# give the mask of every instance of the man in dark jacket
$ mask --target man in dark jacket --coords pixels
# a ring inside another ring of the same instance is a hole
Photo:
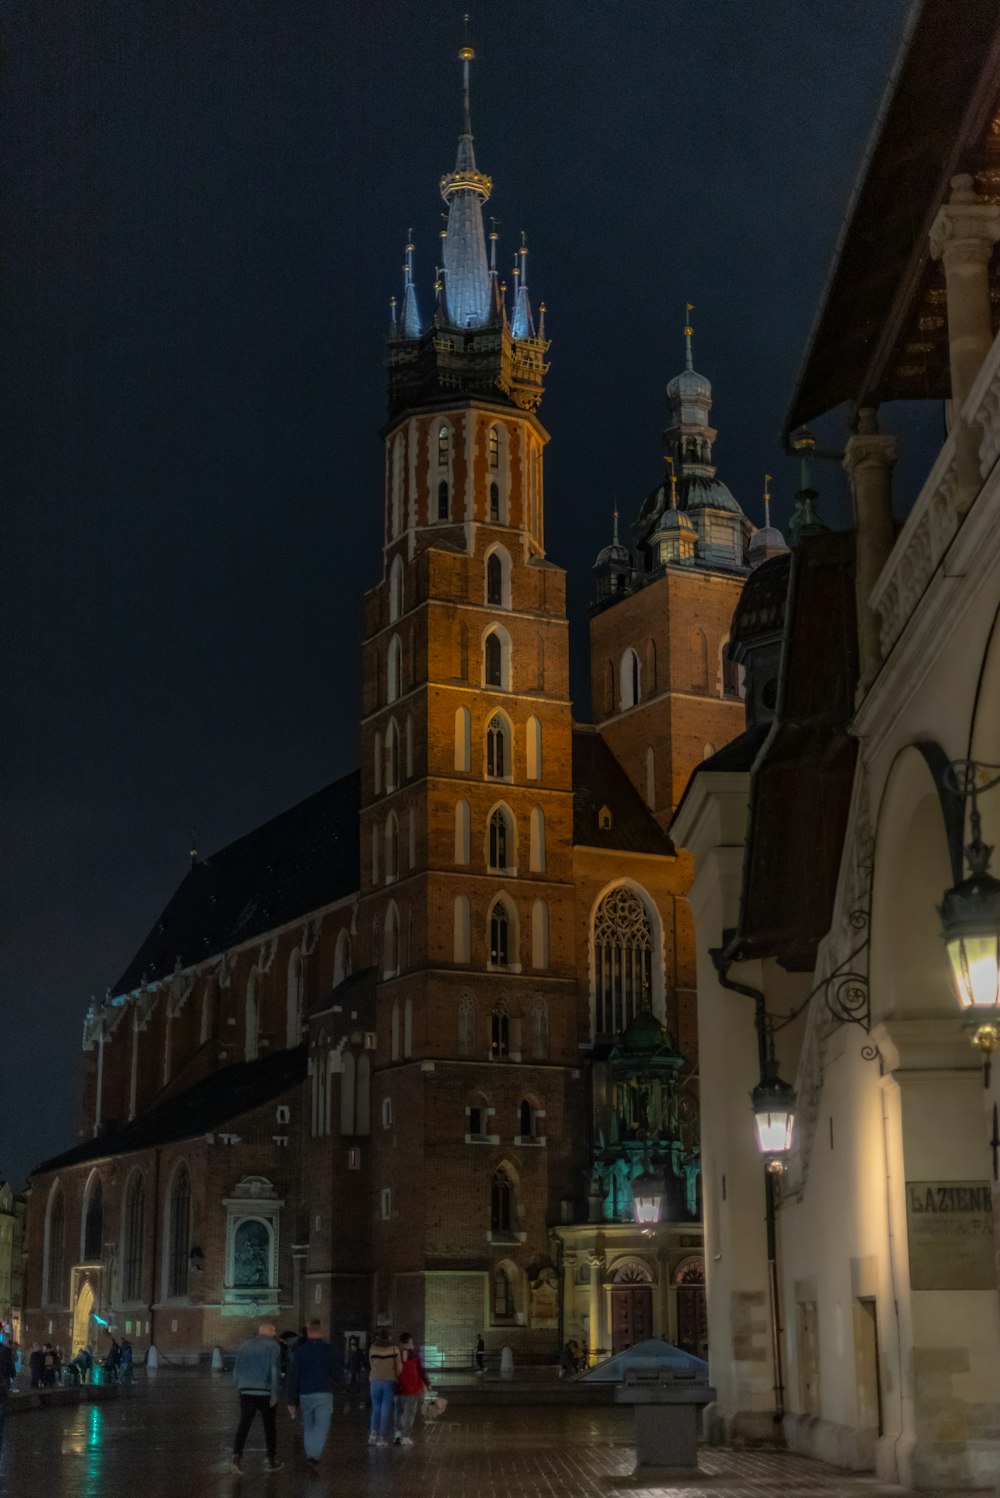
[[[44,1355],[42,1347],[38,1344],[33,1344],[29,1356],[28,1362],[30,1385],[32,1389],[40,1388],[44,1364]]]
[[[290,1417],[294,1420],[301,1409],[306,1464],[312,1476],[318,1473],[318,1464],[327,1437],[333,1409],[333,1391],[339,1372],[333,1350],[322,1334],[321,1321],[313,1319],[309,1324],[306,1337],[294,1350],[286,1382],[286,1395]]]
[[[247,1437],[256,1414],[260,1414],[264,1429],[267,1454],[267,1471],[279,1471],[283,1465],[276,1459],[276,1437],[275,1414],[280,1381],[280,1354],[274,1321],[266,1320],[259,1324],[258,1334],[242,1344],[236,1357],[232,1376],[240,1397],[241,1417],[234,1440],[232,1470],[235,1475],[241,1472],[241,1459]]]
[[[16,1378],[16,1368],[13,1354],[9,1345],[5,1342],[0,1342],[0,1453],[2,1453],[4,1426],[7,1409],[8,1394]]]

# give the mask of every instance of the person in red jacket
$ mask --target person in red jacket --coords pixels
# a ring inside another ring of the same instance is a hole
[[[431,1391],[431,1386],[411,1334],[405,1333],[400,1336],[399,1343],[402,1356],[402,1368],[397,1383],[397,1393],[395,1403],[395,1445],[409,1446],[413,1444],[411,1434],[420,1397],[424,1390]]]

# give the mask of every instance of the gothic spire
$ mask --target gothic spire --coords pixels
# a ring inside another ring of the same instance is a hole
[[[511,332],[516,340],[535,336],[535,331],[527,284],[527,249],[524,234],[522,230],[519,254],[520,266],[515,263],[515,273],[516,297]]]
[[[471,47],[465,45],[458,54],[463,64],[463,126],[458,145],[455,170],[441,179],[441,194],[448,207],[447,230],[444,246],[445,314],[449,325],[462,328],[479,328],[488,324],[490,311],[490,279],[487,261],[482,213],[483,204],[488,200],[492,187],[491,179],[478,171],[475,160],[469,102],[469,65],[475,54]]]
[[[408,234],[405,250],[406,258],[404,266],[404,289],[401,321],[401,335],[409,340],[421,337],[421,328],[415,288],[413,281],[413,257],[412,228]]]

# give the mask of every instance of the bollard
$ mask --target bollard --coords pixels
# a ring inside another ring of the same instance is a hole
[[[211,1356],[211,1371],[216,1372],[222,1372],[224,1368],[223,1352],[220,1346],[214,1345]]]
[[[514,1371],[514,1362],[512,1349],[508,1345],[504,1345],[501,1350],[500,1359],[500,1372],[502,1376],[511,1376]]]
[[[147,1352],[145,1365],[147,1374],[157,1373],[159,1365],[159,1357],[156,1345],[151,1343]]]

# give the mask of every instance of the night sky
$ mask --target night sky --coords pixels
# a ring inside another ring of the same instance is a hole
[[[81,1027],[89,999],[115,982],[187,867],[191,828],[207,854],[343,773],[356,763],[361,595],[380,569],[384,336],[408,227],[413,226],[422,312],[430,312],[441,210],[437,179],[452,167],[460,118],[461,5],[434,0],[238,0],[14,0],[6,7],[0,164],[5,220],[0,264],[5,704],[0,763],[3,802],[2,1089],[0,1172],[14,1179],[76,1137]],[[503,267],[526,229],[533,298],[547,300],[551,367],[541,418],[552,435],[545,469],[548,554],[570,572],[577,714],[587,715],[585,636],[590,564],[608,535],[614,497],[629,520],[659,476],[665,383],[682,366],[684,301],[694,302],[696,367],[713,379],[719,472],[758,524],[763,472],[775,474],[776,521],[787,519],[795,475],[777,440],[851,190],[908,11],[907,0],[503,0],[473,9],[473,129],[480,169],[492,174]],[[817,475],[828,520],[847,522],[843,473],[825,464]],[[914,484],[912,462],[900,486],[903,505]]]

